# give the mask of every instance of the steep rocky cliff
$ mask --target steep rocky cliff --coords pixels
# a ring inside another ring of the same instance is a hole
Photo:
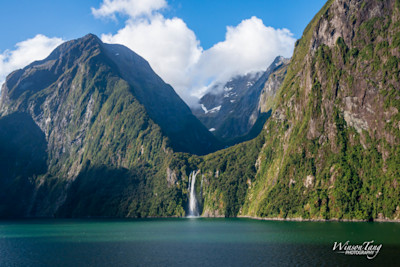
[[[276,96],[285,78],[289,64],[289,59],[280,58],[279,62],[275,63],[278,68],[274,72],[269,75],[268,79],[263,86],[259,99],[257,107],[257,113],[266,113],[271,110],[274,106]]]
[[[400,152],[399,148],[400,136],[399,119],[400,99],[399,62],[400,6],[398,1],[366,1],[336,0],[328,2],[307,27],[301,40],[297,43],[292,61],[279,95],[278,103],[271,119],[265,126],[266,142],[259,157],[260,163],[256,184],[249,192],[244,211],[261,216],[332,218],[356,218],[361,219],[384,218],[400,218],[400,190],[398,186],[400,169]]]

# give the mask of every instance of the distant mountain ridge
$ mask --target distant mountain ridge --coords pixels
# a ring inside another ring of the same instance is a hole
[[[257,121],[260,125],[264,124],[268,116],[266,114],[269,110],[261,110],[261,105],[263,105],[263,101],[260,102],[260,97],[263,90],[271,75],[275,72],[288,67],[289,60],[279,56],[271,64],[266,71],[262,71],[234,77],[224,85],[217,85],[200,99],[201,108],[194,109],[193,112],[206,127],[218,137],[222,140],[235,140],[248,134]],[[283,71],[283,77],[274,86],[271,97],[274,96],[284,77],[285,71]],[[254,138],[259,132],[257,131],[256,135],[252,136]]]

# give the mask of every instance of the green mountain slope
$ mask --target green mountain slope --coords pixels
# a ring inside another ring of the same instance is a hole
[[[262,197],[255,203],[249,203],[249,211],[260,216],[273,216],[288,217],[356,219],[399,218],[400,192],[397,185],[400,179],[399,122],[400,96],[399,69],[399,46],[395,41],[400,32],[399,7],[397,1],[329,1],[306,29],[294,52],[294,58],[280,93],[280,98],[271,121],[266,125],[267,141],[273,137],[279,140],[275,145],[276,140],[267,142],[260,156],[262,160],[259,175],[265,183],[270,185],[266,190],[256,186],[250,193]]]
[[[398,1],[328,1],[328,2],[305,29],[302,39],[297,42],[293,57],[283,84],[274,102],[272,116],[267,122],[261,135],[254,140],[202,158],[198,167],[203,175],[203,188],[197,190],[202,197],[204,215],[242,216],[319,219],[400,219],[400,113],[400,73],[399,62],[400,6]]]
[[[0,189],[2,197],[13,198],[8,192],[15,189],[13,183],[17,183],[21,177],[30,189],[30,204],[20,204],[27,208],[11,216],[80,216],[103,215],[115,216],[180,215],[185,211],[174,198],[177,193],[176,188],[169,187],[165,178],[166,163],[173,149],[202,154],[215,148],[217,144],[214,138],[191,113],[189,109],[169,85],[165,84],[151,69],[147,62],[126,48],[116,45],[105,45],[94,35],[88,35],[83,38],[65,43],[59,47],[46,59],[32,64],[9,75],[3,88],[0,102],[1,122],[7,125],[21,124],[20,118],[13,115],[22,112],[24,120],[29,120],[45,138],[45,150],[47,154],[44,171],[28,173],[29,170],[3,173],[1,182],[7,185]],[[10,142],[18,147],[14,150],[25,150],[26,142],[19,141],[18,135],[7,134],[4,138],[4,144]],[[25,157],[15,157],[10,164],[21,165],[25,163]],[[162,208],[159,204],[171,196],[172,206]],[[2,155],[13,149],[1,146]],[[9,201],[3,200],[0,205],[9,207]],[[121,59],[118,66],[113,56]],[[11,215],[4,210],[3,216]],[[10,132],[6,126],[4,133]],[[108,192],[102,195],[103,190]]]

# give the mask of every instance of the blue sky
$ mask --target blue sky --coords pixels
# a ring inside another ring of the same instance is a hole
[[[265,25],[277,28],[288,28],[294,35],[296,39],[300,38],[305,27],[326,1],[322,0],[289,0],[283,1],[271,0],[172,0],[168,2],[170,6],[164,12],[168,18],[174,16],[182,18],[197,35],[203,47],[208,48],[225,38],[226,26],[239,24],[242,20],[254,16],[262,19]],[[99,7],[101,0],[13,0],[13,1],[0,1],[0,25],[1,30],[0,41],[0,52],[12,48],[16,43],[27,39],[39,34],[61,37],[66,40],[77,38],[90,32],[99,35],[105,33],[114,32],[123,26],[124,21],[98,20],[92,15],[91,7]]]
[[[204,47],[209,47],[215,43],[223,40],[226,30],[226,26],[239,24],[242,20],[255,16],[263,20],[264,24],[276,28],[288,28],[293,34],[296,39],[300,38],[304,29],[317,12],[322,8],[327,0],[230,0],[191,0],[181,1],[175,0],[171,2],[173,8],[170,14],[180,17],[195,31],[201,42]]]
[[[324,4],[326,0],[288,0],[284,1],[236,0],[82,0],[14,0],[16,1],[0,1],[0,85],[4,80],[7,74],[16,69],[21,68],[33,61],[44,58],[61,42],[81,37],[89,33],[97,34],[104,42],[124,44],[146,59],[157,73],[167,82],[171,84],[182,98],[189,104],[195,103],[197,98],[216,84],[222,84],[234,76],[266,69],[276,56],[291,57],[295,40],[300,38],[305,27]]]

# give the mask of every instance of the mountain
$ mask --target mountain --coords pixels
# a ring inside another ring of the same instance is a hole
[[[90,34],[82,38],[64,43],[57,48],[45,59],[31,64],[10,74],[2,88],[0,102],[0,135],[2,163],[0,199],[0,216],[53,216],[57,213],[70,216],[74,214],[89,215],[124,215],[134,212],[132,216],[138,216],[141,211],[148,213],[150,209],[140,198],[145,194],[149,204],[153,202],[151,194],[173,194],[165,179],[157,180],[165,177],[165,163],[172,150],[202,154],[215,150],[218,144],[215,138],[192,114],[188,107],[169,85],[165,84],[144,59],[121,45],[104,44],[95,36]],[[129,200],[130,204],[140,202],[135,209],[122,206],[122,201]],[[10,213],[10,201],[21,199],[13,204],[22,209]],[[108,213],[95,208],[99,205],[111,205]],[[157,206],[152,215],[163,214]],[[71,196],[77,197],[78,201],[70,203]]]
[[[257,130],[253,129],[253,134],[247,139],[251,139],[258,135],[262,127],[269,115],[267,110],[261,108],[265,99],[259,99],[262,92],[266,99],[266,89],[270,93],[269,98],[274,97],[276,92],[283,80],[289,61],[289,60],[279,56],[272,63],[266,71],[259,72],[236,76],[223,85],[216,85],[206,94],[200,100],[201,108],[193,109],[193,112],[202,123],[216,136],[223,140],[237,140],[232,143],[237,143],[238,140],[243,142],[243,137],[250,133],[253,127],[260,129]],[[282,78],[276,79],[277,75]]]
[[[132,95],[144,106],[151,119],[160,126],[163,132],[170,138],[173,150],[200,154],[204,154],[216,149],[218,144],[212,135],[208,133],[204,127],[192,114],[188,106],[180,99],[171,86],[165,84],[159,76],[153,71],[148,63],[142,58],[122,45],[103,44],[96,36],[89,34],[83,38],[65,43],[59,47],[46,59],[32,64],[21,70],[16,71],[9,76],[4,86],[0,104],[0,114],[8,114],[17,110],[22,111],[30,110],[33,116],[37,117],[43,115],[40,111],[47,112],[46,108],[40,106],[48,100],[43,98],[57,91],[64,91],[68,87],[72,87],[66,94],[73,92],[80,82],[77,78],[85,72],[90,75],[88,68],[83,63],[91,64],[92,69],[102,67],[107,68],[130,86]],[[43,118],[37,118],[38,123],[44,131],[46,120],[51,120],[49,113]],[[87,99],[80,100],[93,105],[93,96],[90,91]],[[88,86],[104,86],[93,80],[94,84]],[[76,91],[72,93],[78,94],[80,92]],[[63,102],[71,101],[71,98]]]
[[[263,216],[350,219],[373,219],[400,218],[400,189],[397,185],[399,181],[400,161],[400,133],[399,129],[400,91],[399,62],[400,6],[398,1],[368,1],[334,0],[327,3],[306,28],[301,39],[297,44],[271,120],[266,124],[266,143],[260,154],[260,176],[270,186],[265,189],[255,186],[249,193],[255,195],[263,194],[262,200],[249,204],[247,212]]]
[[[0,168],[0,217],[43,216],[74,217],[101,216],[132,217],[163,216],[183,216],[189,213],[189,203],[195,196],[198,210],[203,216],[239,216],[288,219],[349,220],[400,220],[400,2],[396,0],[329,0],[306,28],[301,39],[297,41],[288,69],[275,72],[260,89],[254,105],[262,112],[270,110],[271,116],[254,139],[202,156],[176,151],[177,141],[169,137],[170,131],[159,121],[157,107],[143,92],[151,89],[157,79],[142,70],[141,58],[120,59],[125,47],[104,45],[92,35],[64,44],[43,61],[37,62],[8,76],[0,101]],[[172,98],[169,102],[175,110],[187,110],[187,106],[179,107]],[[153,97],[171,95],[166,88],[164,92],[154,92]],[[163,119],[175,121],[174,112]],[[125,69],[132,63],[136,70]],[[190,143],[196,134],[188,134]],[[165,100],[153,100],[158,104]]]
[[[253,140],[203,157],[197,167],[202,175],[201,199],[203,216],[241,216],[278,218],[319,219],[400,220],[400,56],[400,2],[393,0],[377,1],[329,0],[306,28],[301,39],[296,42],[295,50],[282,85],[272,104],[272,115],[267,121],[261,134]]]

